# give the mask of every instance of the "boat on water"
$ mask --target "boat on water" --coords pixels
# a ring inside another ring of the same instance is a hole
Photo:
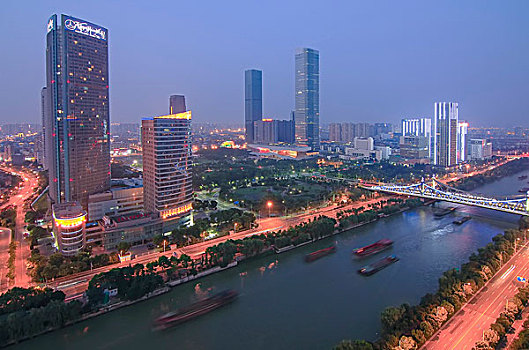
[[[388,239],[383,239],[371,244],[354,250],[353,253],[356,256],[361,257],[365,257],[373,255],[383,251],[390,248],[393,244],[393,241]]]
[[[457,220],[454,220],[453,223],[457,225],[461,225],[467,221],[471,219],[471,217],[469,216],[465,216]]]
[[[440,218],[449,214],[455,211],[457,209],[454,207],[450,207],[448,208],[447,208],[435,211],[434,214],[434,215],[436,218]]]
[[[528,176],[526,175],[521,175],[523,176],[519,176],[518,179],[520,180],[524,180],[528,178]]]
[[[236,299],[239,293],[233,290],[227,290],[216,294],[206,299],[199,301],[188,306],[163,315],[157,318],[154,323],[154,330],[164,330],[203,315],[232,302]]]
[[[384,258],[366,266],[365,266],[358,270],[358,273],[363,274],[361,275],[369,276],[375,273],[396,262],[400,259],[395,256],[396,255],[392,255]]]
[[[335,252],[336,251],[336,247],[335,246],[331,246],[311,253],[305,256],[305,261],[307,262],[311,262],[316,260],[320,258]]]

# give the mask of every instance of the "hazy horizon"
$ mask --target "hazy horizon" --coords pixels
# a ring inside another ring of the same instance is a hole
[[[244,123],[244,69],[255,68],[263,70],[263,103],[265,117],[288,119],[294,104],[294,52],[297,47],[310,47],[320,50],[320,122],[396,122],[405,117],[432,117],[435,101],[454,101],[459,103],[460,119],[467,120],[474,126],[524,126],[528,115],[529,45],[524,35],[529,31],[528,11],[529,3],[522,1],[484,3],[479,1],[431,3],[417,1],[364,3],[360,2],[344,2],[331,6],[315,1],[253,3],[244,1],[187,3],[160,1],[153,4],[130,2],[125,5],[97,0],[86,3],[56,1],[53,6],[37,1],[22,2],[9,0],[2,4],[0,27],[3,33],[1,47],[8,48],[0,59],[3,79],[0,123],[41,122],[40,89],[45,85],[45,39],[47,18],[54,13],[71,15],[105,27],[109,30],[110,88],[111,122],[140,122],[141,118],[167,113],[169,94],[185,94],[195,122]]]

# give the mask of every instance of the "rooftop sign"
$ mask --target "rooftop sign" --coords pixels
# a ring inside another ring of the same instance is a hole
[[[107,30],[103,28],[81,20],[74,18],[65,16],[64,22],[64,26],[66,30],[73,31],[77,33],[89,36],[98,39],[107,41]]]

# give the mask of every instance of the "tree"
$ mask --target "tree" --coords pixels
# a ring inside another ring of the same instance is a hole
[[[181,263],[184,268],[187,268],[189,263],[192,259],[188,255],[184,254],[182,254],[179,259]]]
[[[171,267],[171,262],[168,257],[161,255],[158,260],[158,265],[162,267],[163,269]]]
[[[117,247],[118,253],[119,251],[121,255],[122,254],[127,253],[131,246],[130,243],[123,241],[119,243]]]

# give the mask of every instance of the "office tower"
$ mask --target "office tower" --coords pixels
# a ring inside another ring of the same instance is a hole
[[[78,201],[86,209],[89,195],[110,189],[109,99],[108,64],[108,42],[107,29],[85,21],[61,14],[60,23],[57,15],[53,15],[48,21],[46,41],[46,73],[47,79],[46,92],[50,106],[49,120],[44,124],[50,126],[45,131],[51,135],[50,145],[47,149],[47,160],[49,167],[50,199],[55,203]]]
[[[309,146],[313,151],[318,151],[320,147],[319,126],[319,51],[308,48],[301,48],[296,51],[295,58],[295,134],[296,144],[300,146]]]
[[[50,132],[51,128],[50,124],[51,120],[50,113],[51,115],[48,92],[47,88],[43,87],[41,91],[41,106],[42,128],[42,150],[43,161],[42,163],[44,171],[48,169],[47,151],[51,146],[51,142],[52,140]]]
[[[183,216],[191,211],[193,198],[192,179],[191,125],[191,110],[186,112],[143,119],[141,129],[143,158],[144,212],[149,213],[157,213],[162,219],[177,218]]]
[[[457,150],[458,118],[458,104],[453,102],[441,102],[435,103],[434,124],[434,140],[433,159],[435,165],[444,166],[451,166],[457,164]]]
[[[247,144],[251,144],[255,142],[254,137],[254,122],[261,120],[263,115],[262,108],[262,71],[253,69],[245,70],[245,136]]]
[[[169,114],[175,114],[182,113],[187,111],[186,106],[185,100],[185,96],[183,95],[172,95],[170,96],[169,105]]]
[[[53,222],[53,232],[59,248],[59,251],[66,256],[75,256],[83,250],[86,244],[86,233],[85,235],[87,213],[78,202],[65,202],[63,203],[57,203],[52,206]]]
[[[468,128],[469,124],[463,121],[462,121],[458,123],[457,142],[457,163],[463,162],[467,160],[468,147],[467,142],[467,138]]]

